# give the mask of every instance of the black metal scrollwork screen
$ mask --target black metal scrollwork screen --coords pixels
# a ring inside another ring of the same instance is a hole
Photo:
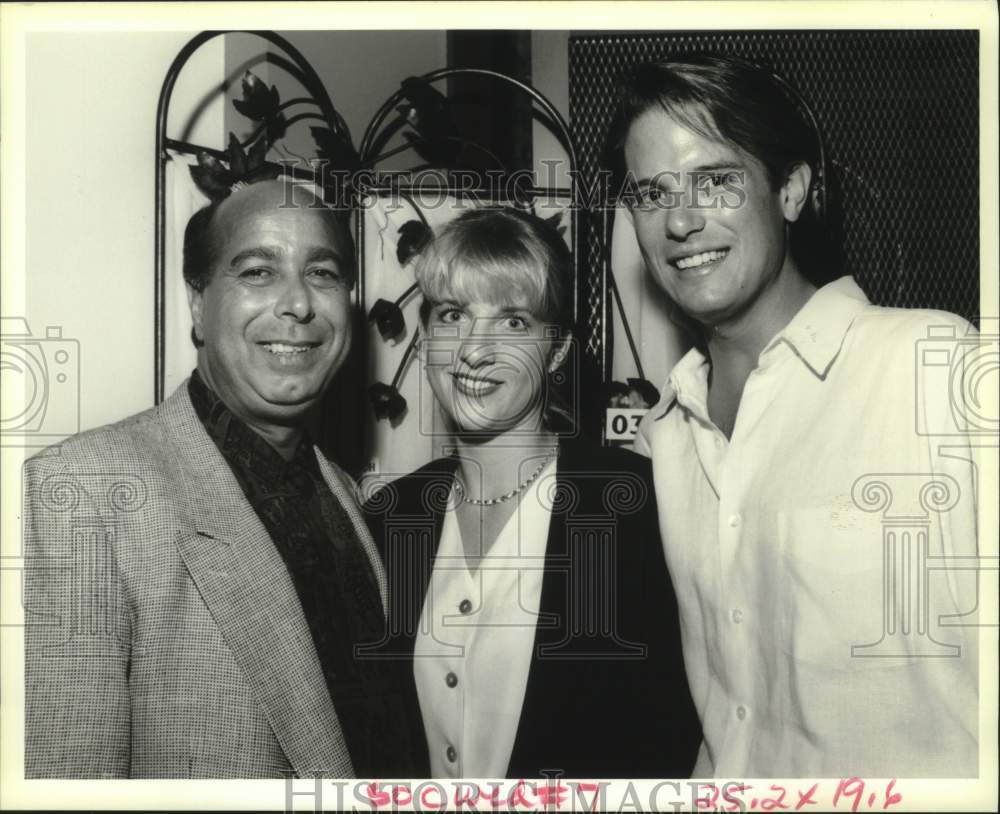
[[[875,303],[894,306],[934,308],[953,312],[979,322],[979,32],[958,30],[926,31],[867,30],[857,31],[684,32],[641,35],[590,35],[570,39],[570,124],[578,149],[578,162],[584,178],[592,178],[597,169],[612,108],[616,78],[624,68],[637,62],[703,50],[731,54],[771,66],[797,87],[814,111],[826,144],[828,171],[840,189],[841,222],[830,224],[841,239],[846,266]],[[600,226],[589,231],[584,248],[582,304],[591,329],[587,350],[596,357],[604,357],[602,322],[609,315]]]

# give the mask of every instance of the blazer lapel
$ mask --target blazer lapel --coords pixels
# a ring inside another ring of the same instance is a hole
[[[353,777],[354,771],[297,593],[282,559],[267,532],[245,498],[231,470],[205,430],[190,403],[185,382],[162,406],[164,420],[182,470],[191,527],[178,532],[177,546],[185,565],[249,682],[293,768],[300,777],[322,772],[330,776]]]

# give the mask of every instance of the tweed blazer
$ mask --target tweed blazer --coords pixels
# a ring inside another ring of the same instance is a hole
[[[79,435],[30,459],[25,466],[25,543],[26,675],[25,768],[28,778],[256,778],[294,776],[352,777],[354,770],[299,600],[283,560],[191,405],[186,382],[160,406],[115,424]],[[356,506],[353,481],[315,450],[323,476],[348,513],[374,572],[385,604],[385,572]]]
[[[562,445],[554,481],[540,486],[552,504],[538,617],[525,694],[506,777],[539,778],[560,770],[565,777],[689,777],[701,742],[701,729],[684,671],[677,604],[662,548],[650,461],[629,451],[579,444]],[[389,628],[382,652],[406,665],[412,730],[423,730],[413,671],[414,648],[422,610],[431,578],[457,462],[440,458],[374,492],[364,505],[365,518],[385,561],[390,589]],[[429,755],[425,752],[419,761],[429,773]]]

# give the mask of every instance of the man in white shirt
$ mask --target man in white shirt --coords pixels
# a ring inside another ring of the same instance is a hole
[[[977,334],[964,320],[946,313],[875,307],[850,276],[833,280],[819,244],[819,138],[793,92],[770,72],[734,58],[694,57],[637,67],[623,84],[615,138],[636,193],[630,209],[645,265],[700,341],[671,371],[662,399],[642,423],[635,449],[652,457],[663,541],[680,606],[686,669],[705,734],[695,776],[965,777],[978,775],[978,687],[975,469],[967,432],[975,427],[953,384],[978,348]]]

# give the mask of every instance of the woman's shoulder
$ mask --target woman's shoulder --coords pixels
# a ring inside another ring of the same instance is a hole
[[[367,479],[363,488],[363,510],[369,514],[385,514],[402,511],[409,513],[436,505],[435,497],[447,502],[447,492],[451,487],[451,481],[455,468],[455,460],[447,458],[439,458],[431,461],[410,473],[391,480],[382,479],[375,477]]]

